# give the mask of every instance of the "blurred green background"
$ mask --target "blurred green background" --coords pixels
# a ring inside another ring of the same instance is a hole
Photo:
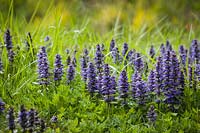
[[[75,25],[81,25],[86,24],[97,32],[104,33],[108,31],[113,28],[116,24],[120,26],[128,26],[130,30],[136,31],[142,28],[146,29],[150,28],[154,25],[165,23],[170,23],[171,26],[180,27],[184,28],[188,31],[191,27],[195,28],[199,27],[200,13],[200,1],[196,0],[131,0],[12,0],[0,0],[0,8],[1,14],[0,19],[2,24],[4,20],[5,25],[8,25],[8,19],[11,19],[8,16],[12,14],[13,16],[13,21],[23,24],[27,24],[27,28],[28,28],[42,24],[43,27],[53,25],[59,21],[60,24],[69,28]],[[24,25],[21,26],[24,28]]]

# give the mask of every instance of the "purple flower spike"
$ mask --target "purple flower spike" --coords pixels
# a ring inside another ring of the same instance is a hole
[[[168,51],[172,51],[172,46],[168,40],[166,42],[166,50]]]
[[[151,70],[148,78],[148,90],[150,93],[155,92],[156,86],[157,88],[156,79],[156,74],[154,70]]]
[[[158,96],[160,96],[162,91],[162,87],[163,83],[162,85],[163,79],[163,58],[162,57],[158,57],[157,59],[155,71],[156,79],[156,88],[155,92],[156,92]]]
[[[4,39],[4,43],[6,46],[8,58],[9,62],[12,63],[14,62],[14,58],[15,54],[13,51],[12,37],[11,37],[9,29],[7,29],[6,33],[5,31]]]
[[[155,122],[157,118],[157,114],[155,110],[155,107],[152,105],[151,105],[147,113],[147,117],[150,123],[155,123]]]
[[[18,117],[18,121],[20,125],[23,130],[23,132],[25,132],[27,128],[27,112],[24,106],[25,105],[21,105],[20,111]]]
[[[129,44],[125,43],[123,45],[122,55],[125,57],[126,53],[127,55],[128,49],[128,45]]]
[[[179,51],[181,62],[181,64],[185,67],[186,66],[187,54],[187,49],[183,47],[185,46],[181,45],[180,44]]]
[[[117,47],[115,47],[114,49],[113,47],[112,54],[113,62],[116,64],[122,62],[123,58],[121,56]]]
[[[177,58],[176,54],[173,50],[171,53],[171,65],[172,63],[171,68],[170,76],[172,76],[169,78],[173,79],[173,83],[171,84],[175,87],[178,87],[180,84],[180,79],[179,81],[180,76],[180,72],[181,72],[178,59]]]
[[[39,76],[38,77],[40,81],[39,80],[40,85],[48,85],[49,83],[49,75],[50,77],[49,69],[49,65],[47,57],[46,49],[45,47],[41,47],[41,48],[38,54],[37,53],[38,61],[38,72]]]
[[[85,49],[84,50],[82,57],[80,58],[81,70],[81,74],[82,78],[84,81],[85,83],[87,80],[87,68],[89,60],[88,51],[89,50]]]
[[[136,53],[135,55],[134,66],[134,70],[137,71],[141,72],[142,71],[144,67],[144,63],[142,58],[140,54],[141,53]]]
[[[57,116],[52,116],[51,121],[53,123],[57,123],[58,121],[58,120]]]
[[[137,71],[134,71],[136,72],[132,75],[131,86],[132,96],[135,101],[136,99],[136,92],[137,91],[136,84],[137,80],[138,82],[139,74],[141,74]]]
[[[108,64],[105,64],[104,67],[104,71],[103,75],[102,84],[103,84],[101,93],[104,97],[105,102],[109,103],[113,101],[114,99],[113,93],[114,94],[115,94],[115,90],[116,84],[115,79],[111,79],[110,72],[110,70]]]
[[[91,95],[92,97],[94,93],[98,91],[97,84],[96,76],[96,72],[94,64],[91,62],[89,64],[88,62],[87,76],[87,80],[88,78],[87,83],[87,88]]]
[[[10,129],[13,133],[15,128],[15,123],[14,110],[13,108],[10,108],[6,117],[7,117],[8,121],[8,125],[9,131]]]
[[[88,48],[87,50],[85,47],[83,54],[84,56],[88,56],[89,54]]]
[[[127,61],[132,62],[133,62],[134,58],[135,50],[130,50],[127,55],[126,57]]]
[[[102,91],[102,87],[103,85],[102,81],[103,77],[103,73],[97,76],[97,82],[96,80],[97,84],[98,91],[101,95]]]
[[[198,55],[199,51],[198,50],[198,41],[197,40],[193,40],[190,47],[189,55],[189,59],[188,60],[190,65],[192,65],[195,61],[198,62],[199,62]]]
[[[179,71],[178,78],[178,79],[180,86],[182,88],[181,91],[182,89],[182,93],[185,86],[185,76],[183,72],[184,71]]]
[[[152,44],[149,52],[150,57],[153,58],[154,58],[155,54],[155,49],[153,45]]]
[[[165,44],[161,44],[160,49],[160,55],[164,56],[163,55],[165,54],[166,50],[165,46],[163,45]]]
[[[196,64],[195,72],[196,76],[200,82],[200,64]]]
[[[67,73],[67,83],[69,84],[75,77],[75,68],[73,64],[71,64],[68,66]]]
[[[124,99],[123,100],[123,104],[126,104],[126,99],[128,98],[129,86],[127,74],[125,70],[123,70],[120,74],[118,83],[119,87],[119,92],[120,98]]]
[[[85,83],[87,79],[87,63],[85,57],[81,57],[80,61],[81,65],[81,74],[82,78],[84,81]]]
[[[96,51],[95,58],[94,59],[97,70],[97,72],[99,75],[102,71],[103,66],[104,62],[104,56],[101,50],[101,48],[99,44],[96,46]]]
[[[63,72],[63,67],[62,60],[60,59],[62,59],[60,55],[58,54],[57,54],[55,59],[54,68],[54,81],[61,81],[62,80]]]
[[[163,81],[164,79],[163,84],[163,89],[166,90],[169,88],[169,85],[170,87],[173,79],[170,79],[173,77],[170,77],[170,72],[172,65],[170,55],[170,51],[166,51],[166,52],[163,59]]]
[[[27,125],[29,132],[33,132],[34,128],[35,124],[34,126],[35,122],[35,110],[34,109],[30,109],[27,113]]]
[[[0,98],[0,113],[2,113],[5,109],[5,103],[3,101],[2,102]]]
[[[164,102],[169,106],[172,111],[174,111],[174,105],[179,104],[180,104],[180,97],[182,94],[183,87],[182,89],[181,86],[181,73],[178,60],[174,51],[167,51],[164,58],[164,65],[163,63],[164,71],[163,70],[164,79],[163,86],[165,98]]]
[[[13,63],[14,62],[14,58],[15,54],[12,49],[8,51],[8,59],[10,63]]]
[[[10,31],[11,30],[7,29],[4,35],[4,43],[6,46],[7,51],[13,50],[11,49],[13,48],[12,41],[12,37],[10,33]]]
[[[147,85],[146,84],[142,79],[140,75],[138,75],[135,87],[136,87],[136,95],[135,93],[136,100],[139,105],[145,105],[145,104],[147,101],[147,95],[148,97],[147,90]]]
[[[112,39],[110,43],[110,53],[112,51],[115,46],[115,41]]]

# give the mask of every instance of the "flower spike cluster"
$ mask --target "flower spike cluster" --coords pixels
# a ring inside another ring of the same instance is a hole
[[[38,60],[37,58],[38,64],[38,75],[39,75],[38,77],[40,85],[48,85],[49,83],[49,75],[50,77],[49,68],[49,64],[47,56],[46,49],[45,47],[41,47],[39,53],[37,54]]]

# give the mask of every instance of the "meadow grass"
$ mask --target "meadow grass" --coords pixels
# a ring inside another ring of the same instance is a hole
[[[138,31],[130,30],[129,24],[119,24],[117,20],[110,31],[102,34],[97,32],[90,25],[93,21],[89,19],[83,19],[82,23],[77,25],[72,22],[70,28],[61,24],[61,15],[55,13],[55,23],[50,25],[45,21],[45,17],[49,15],[48,12],[46,15],[39,25],[33,25],[32,21],[34,18],[35,11],[29,23],[23,20],[13,16],[13,7],[10,5],[9,13],[7,17],[0,13],[0,38],[1,46],[4,45],[4,33],[8,27],[12,34],[14,50],[16,55],[12,68],[9,63],[7,57],[6,49],[3,47],[2,56],[4,71],[0,76],[0,96],[6,104],[6,109],[13,106],[16,112],[23,103],[27,109],[33,108],[37,110],[39,114],[47,123],[48,127],[46,132],[114,132],[112,133],[121,132],[166,132],[164,133],[173,132],[200,132],[199,115],[199,87],[195,98],[193,98],[194,92],[190,89],[186,87],[184,100],[186,108],[181,114],[174,113],[157,110],[159,115],[156,123],[154,126],[145,121],[144,114],[141,109],[135,108],[134,102],[127,108],[117,104],[111,106],[110,110],[104,101],[99,99],[91,99],[89,93],[85,91],[85,84],[81,79],[79,58],[84,48],[89,48],[89,56],[93,59],[95,54],[96,44],[104,44],[106,50],[104,54],[109,57],[109,44],[112,38],[116,39],[117,46],[121,49],[124,42],[128,43],[130,49],[135,49],[143,55],[149,64],[149,69],[154,68],[154,62],[150,58],[148,54],[151,45],[154,45],[156,49],[156,55],[158,55],[160,44],[170,40],[173,48],[177,51],[180,44],[184,44],[188,48],[193,39],[199,39],[199,29],[193,29],[191,25],[189,31],[182,26],[174,26],[169,23],[166,18],[161,18],[159,22],[149,27],[144,27]],[[67,56],[65,49],[70,49],[70,55],[75,49],[78,51],[76,56],[78,63],[76,70],[76,77],[70,85],[66,85],[66,64],[64,68],[65,72],[60,86],[55,86],[53,82],[53,62],[57,53],[61,54],[63,63],[65,64]],[[36,54],[39,50],[39,46],[47,46],[47,50],[51,73],[51,85],[45,88],[36,84],[38,75],[37,72],[37,58]],[[110,64],[113,74],[118,74],[124,69],[124,65],[117,65],[112,62],[111,58],[106,58],[105,62]],[[31,33],[33,40],[30,51],[26,52],[25,41],[27,38],[27,32]],[[2,132],[7,132],[7,123],[5,117],[0,115],[0,128]],[[58,117],[58,124],[52,125],[49,121],[54,114]],[[128,72],[129,82],[133,71],[128,67]],[[49,41],[45,43],[44,38],[47,36],[51,37]],[[197,105],[192,105],[195,101]]]

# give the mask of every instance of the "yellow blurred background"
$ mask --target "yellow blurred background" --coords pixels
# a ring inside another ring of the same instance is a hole
[[[192,25],[197,28],[199,24],[200,12],[200,1],[194,0],[130,0],[37,0],[1,0],[0,2],[1,18],[6,18],[10,12],[10,10],[13,6],[13,15],[16,20],[21,20],[25,21],[33,26],[36,25],[43,24],[43,26],[55,25],[57,23],[67,27],[71,27],[77,25],[89,24],[92,28],[99,32],[103,33],[108,31],[117,25],[120,26],[129,26],[130,30],[137,31],[143,28],[147,29],[152,27],[161,23],[169,23],[175,26],[182,26],[187,29]]]

